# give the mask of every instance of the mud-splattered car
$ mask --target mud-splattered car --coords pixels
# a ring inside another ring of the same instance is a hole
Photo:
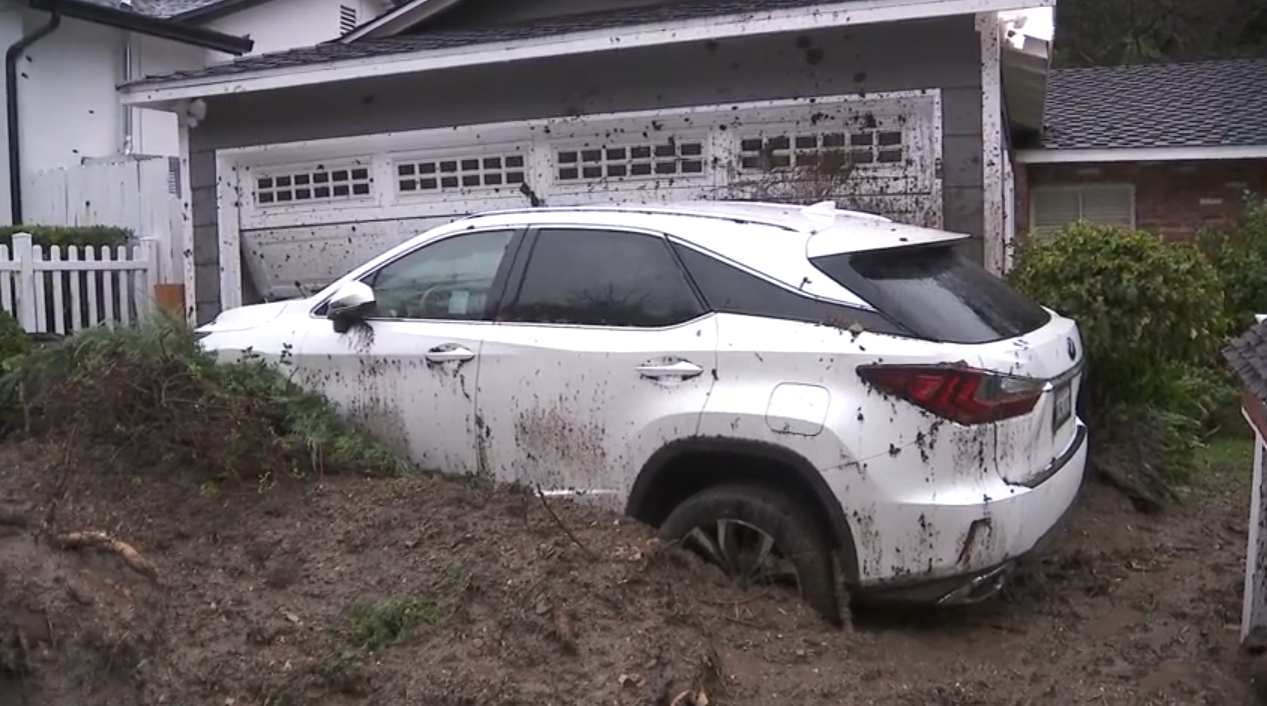
[[[1030,301],[956,251],[963,235],[909,226],[823,204],[805,207],[750,203],[703,202],[672,205],[526,209],[473,216],[432,230],[366,263],[311,298],[229,310],[198,331],[208,349],[288,357],[303,384],[324,392],[342,409],[423,466],[526,485],[547,495],[598,502],[664,529],[744,582],[787,581],[828,618],[839,618],[839,585],[858,597],[949,604],[979,601],[996,592],[1019,561],[1034,553],[1066,517],[1083,478],[1087,431],[1075,412],[1083,355],[1077,324]]]

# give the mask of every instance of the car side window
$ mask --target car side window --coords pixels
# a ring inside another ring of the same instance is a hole
[[[901,334],[906,332],[879,313],[819,300],[792,292],[746,272],[691,247],[675,242],[674,247],[711,311],[767,318],[832,325],[845,322],[861,324],[867,330],[878,333]]]
[[[372,318],[403,319],[479,320],[485,319],[488,300],[494,280],[514,234],[512,230],[467,233],[450,237],[424,246],[387,264],[363,280],[375,291],[376,310]]]
[[[645,328],[676,325],[700,316],[704,310],[665,240],[649,234],[604,229],[544,228],[538,232],[519,290],[498,318],[509,321]]]

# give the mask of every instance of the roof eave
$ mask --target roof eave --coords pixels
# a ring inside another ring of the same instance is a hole
[[[1005,42],[1002,60],[1002,77],[1010,127],[1015,132],[1036,133],[1041,131],[1047,81],[1050,67],[1049,42],[1033,37],[1026,37],[1019,48]]]
[[[205,22],[230,15],[257,5],[263,4],[272,0],[223,0],[215,3],[174,15],[170,19],[181,22]]]
[[[1267,159],[1267,145],[1249,145],[1245,146],[1189,146],[1130,148],[1033,149],[1016,151],[1015,159],[1018,163],[1037,164],[1078,163],[1203,161],[1253,159]]]
[[[123,104],[143,107],[176,100],[288,88],[373,77],[407,74],[462,67],[759,35],[819,30],[828,28],[1009,11],[1055,4],[1055,0],[857,0],[817,5],[812,13],[803,8],[721,16],[632,27],[617,36],[605,29],[524,40],[492,43],[431,52],[416,52],[291,67],[247,73],[158,82],[141,81],[123,87]]]
[[[172,21],[81,0],[29,0],[29,7],[43,11],[51,11],[55,9],[64,16],[103,26],[107,26],[238,56],[248,53],[253,47],[253,40],[198,27],[189,26]]]

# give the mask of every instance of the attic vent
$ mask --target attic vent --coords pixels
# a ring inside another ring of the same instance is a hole
[[[340,29],[342,34],[346,34],[354,30],[358,25],[358,17],[357,8],[345,6],[340,6]]]
[[[179,198],[182,194],[182,190],[180,166],[180,157],[168,157],[168,193]]]

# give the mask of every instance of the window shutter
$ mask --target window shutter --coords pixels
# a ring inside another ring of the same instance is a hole
[[[1036,234],[1042,236],[1053,233],[1065,225],[1077,221],[1080,217],[1081,211],[1079,190],[1071,189],[1034,189],[1031,191],[1032,209],[1031,230]]]
[[[1040,236],[1051,234],[1063,227],[1079,220],[1086,220],[1098,224],[1133,227],[1135,210],[1133,188],[1128,185],[1090,185],[1079,187],[1067,187],[1037,188],[1031,190],[1032,219],[1031,231]]]
[[[1082,188],[1082,219],[1100,224],[1130,227],[1134,226],[1134,213],[1133,192],[1130,186],[1090,186]]]

